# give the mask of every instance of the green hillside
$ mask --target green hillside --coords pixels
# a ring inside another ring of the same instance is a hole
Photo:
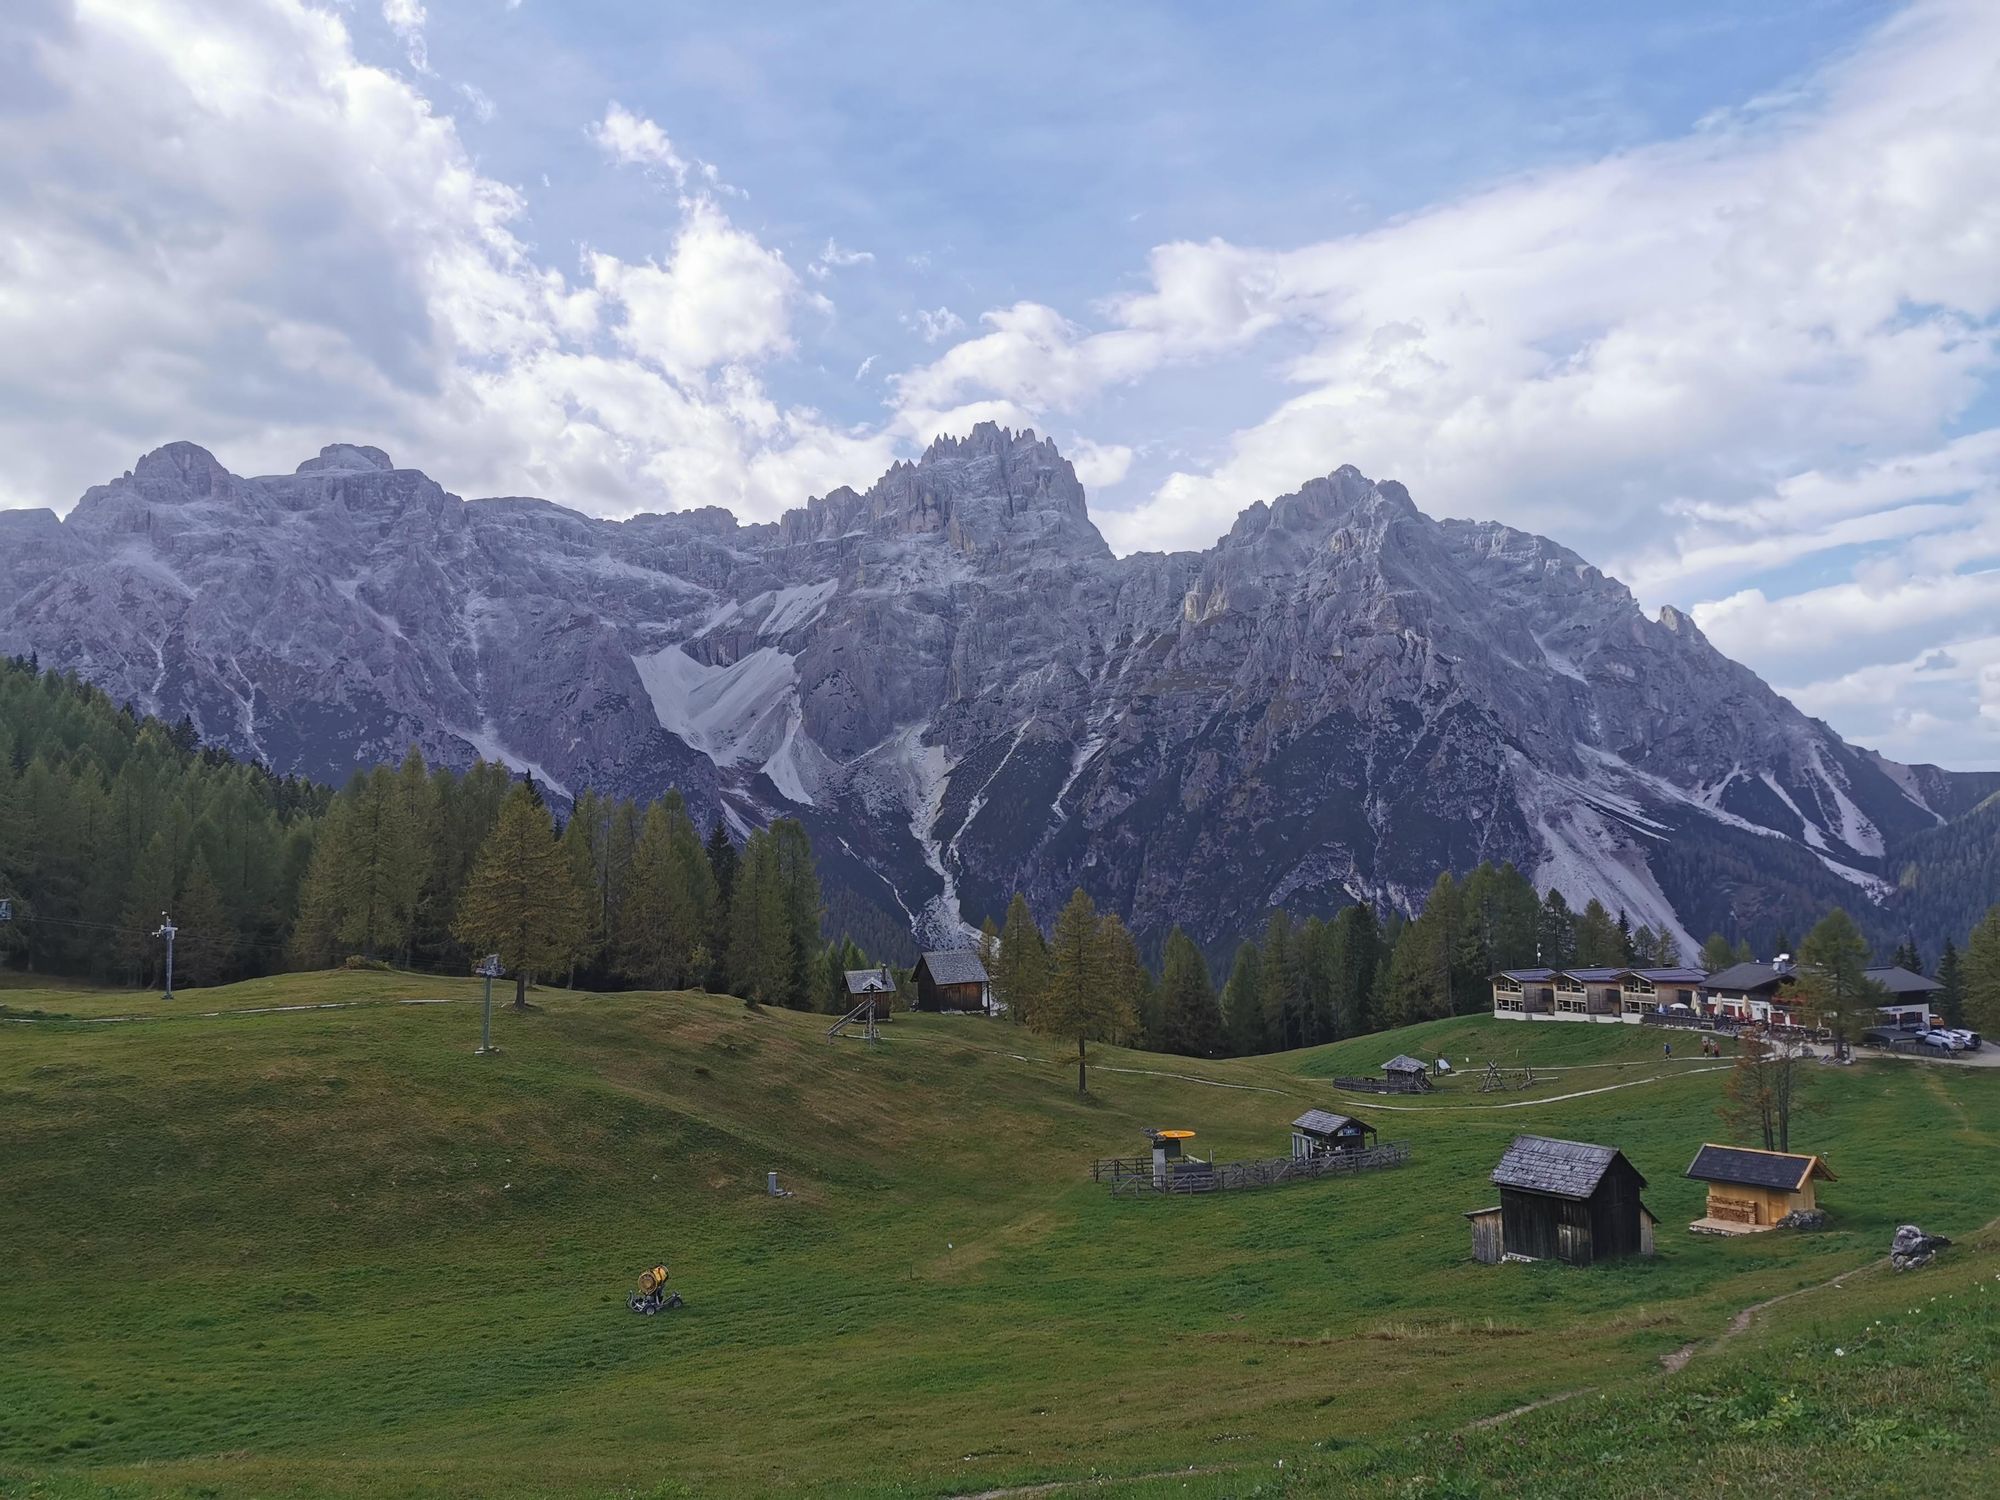
[[[1209,1063],[1104,1049],[1081,1101],[1070,1056],[999,1021],[899,1017],[879,1048],[823,1039],[824,1019],[703,996],[540,992],[534,1013],[495,1012],[499,1057],[472,1057],[479,1020],[470,981],[329,972],[156,998],[58,988],[0,997],[0,1494],[755,1494],[812,1488],[853,1495],[948,1495],[1050,1480],[1177,1473],[1128,1492],[1247,1494],[1253,1487],[1422,1494],[1557,1492],[1576,1481],[1574,1403],[1456,1442],[1459,1427],[1586,1386],[1589,1409],[1616,1413],[1632,1493],[1687,1493],[1688,1466],[1757,1436],[1755,1399],[1719,1429],[1696,1398],[1736,1399],[1774,1368],[1847,1378],[1785,1340],[1839,1339],[1924,1295],[2000,1296],[2000,1252],[1977,1233],[1995,1214],[2000,1072],[1886,1061],[1821,1071],[1793,1144],[1830,1156],[1832,1231],[1725,1241],[1685,1235],[1702,1190],[1677,1175],[1716,1122],[1724,1066],[1632,1028],[1447,1021],[1280,1057]],[[1186,1125],[1223,1157],[1283,1154],[1291,1117],[1398,1050],[1472,1066],[1423,1100],[1344,1100],[1415,1154],[1402,1171],[1201,1200],[1114,1201],[1086,1175],[1092,1157],[1137,1152],[1143,1126]],[[1485,1173],[1522,1129],[1619,1144],[1650,1179],[1663,1254],[1592,1270],[1471,1264],[1462,1212],[1492,1200]],[[1890,1481],[1919,1446],[1925,1493],[1979,1493],[1991,1440],[1932,1413],[1991,1375],[1994,1322],[1966,1318],[1932,1339],[1912,1312],[1896,1346],[1878,1330],[1871,1357],[1908,1371],[1893,1410],[1774,1435],[1862,1487]],[[1724,1350],[1705,1350],[1742,1307],[1868,1265],[1906,1219],[1962,1241],[1921,1280],[1871,1271],[1773,1310]],[[689,1306],[653,1320],[625,1312],[630,1278],[664,1256]],[[1532,1091],[1479,1094],[1475,1074],[1486,1059],[1548,1074]],[[1705,1346],[1684,1374],[1664,1375],[1660,1358],[1693,1341]],[[1861,1390],[1811,1396],[1832,1414]],[[763,1195],[769,1169],[795,1196]]]

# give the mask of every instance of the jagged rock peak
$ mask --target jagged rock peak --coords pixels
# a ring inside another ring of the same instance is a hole
[[[134,467],[133,477],[142,483],[149,481],[179,484],[194,496],[211,494],[230,477],[222,464],[206,449],[188,441],[175,441],[143,456]]]
[[[332,471],[345,472],[392,471],[395,466],[389,455],[378,447],[341,443],[323,446],[318,456],[301,462],[295,472],[301,474]]]
[[[1024,428],[1018,433],[991,420],[977,423],[963,439],[946,433],[938,435],[919,460],[919,465],[929,465],[943,460],[1012,455],[1018,450],[1037,451],[1050,460],[1062,462],[1062,456],[1052,439],[1038,438],[1033,428]]]
[[[1298,534],[1323,532],[1341,521],[1381,511],[1386,519],[1419,514],[1406,489],[1396,481],[1376,483],[1346,464],[1326,476],[1310,479],[1296,491],[1269,502],[1255,501],[1239,513],[1226,539],[1236,543],[1244,543],[1270,532]]]

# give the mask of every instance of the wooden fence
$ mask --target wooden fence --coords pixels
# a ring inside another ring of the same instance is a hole
[[[1411,1151],[1408,1142],[1390,1142],[1360,1151],[1321,1152],[1306,1158],[1287,1158],[1215,1163],[1186,1158],[1170,1163],[1164,1183],[1155,1182],[1151,1158],[1117,1158],[1100,1160],[1092,1165],[1092,1181],[1108,1182],[1113,1195],[1178,1194],[1205,1193],[1277,1186],[1286,1183],[1393,1168],[1406,1164]]]
[[[1331,1081],[1335,1088],[1353,1092],[1397,1095],[1426,1093],[1432,1089],[1428,1076],[1420,1074],[1404,1074],[1388,1078],[1358,1077],[1337,1077]]]

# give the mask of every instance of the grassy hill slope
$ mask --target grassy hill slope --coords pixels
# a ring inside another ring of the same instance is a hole
[[[1661,1355],[1720,1334],[1740,1308],[1865,1265],[1904,1219],[1962,1238],[1994,1217],[2000,1075],[1887,1061],[1823,1072],[1795,1145],[1831,1155],[1833,1231],[1726,1241],[1686,1236],[1702,1190],[1677,1175],[1708,1136],[1724,1072],[1711,1059],[1659,1057],[1659,1039],[1636,1029],[1450,1021],[1281,1057],[1204,1064],[1103,1048],[1088,1100],[1074,1096],[1071,1058],[1001,1022],[899,1017],[879,1048],[823,1039],[823,1020],[703,996],[542,994],[533,1014],[495,1013],[499,1057],[476,1058],[476,986],[415,976],[335,973],[253,982],[161,1003],[125,993],[8,990],[0,1028],[0,1489],[48,1493],[755,1493],[816,1487],[854,1495],[933,1495],[1077,1476],[1200,1470],[1176,1483],[1242,1494],[1246,1475],[1299,1475],[1307,1487],[1464,1484],[1403,1441],[1584,1387],[1631,1392],[1642,1413],[1708,1374],[1661,1375]],[[1114,1202],[1085,1172],[1093,1156],[1136,1153],[1145,1125],[1185,1125],[1222,1156],[1283,1154],[1291,1117],[1396,1051],[1561,1070],[1531,1091],[1481,1096],[1468,1075],[1421,1100],[1344,1100],[1415,1154],[1402,1171],[1211,1199]],[[1493,1199],[1485,1173],[1522,1129],[1617,1143],[1651,1179],[1663,1254],[1593,1270],[1470,1264],[1463,1212]],[[653,1320],[624,1311],[631,1276],[664,1256],[689,1307]],[[1872,1307],[1874,1275],[1769,1312],[1766,1323]],[[1942,1448],[1925,1462],[1934,1495],[1979,1472],[1980,1455]],[[1560,1406],[1518,1420],[1543,1448],[1559,1455]],[[762,1195],[771,1168],[796,1196]]]

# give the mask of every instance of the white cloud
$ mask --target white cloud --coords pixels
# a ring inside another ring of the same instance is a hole
[[[864,378],[876,363],[878,358],[877,354],[870,354],[862,360],[856,369],[853,377],[857,382]]]
[[[718,365],[741,363],[791,352],[790,312],[800,284],[781,256],[735,226],[711,203],[700,198],[690,203],[687,217],[664,264],[627,265],[608,255],[592,255],[590,265],[595,290],[625,310],[616,334],[622,343],[635,354],[682,380],[697,378]]]
[[[129,467],[136,453],[177,437],[195,438],[251,473],[287,469],[335,435],[382,444],[465,493],[539,493],[601,513],[718,503],[764,519],[812,492],[883,470],[896,452],[890,436],[832,430],[815,412],[774,402],[757,370],[791,350],[790,314],[803,294],[784,258],[697,197],[657,263],[591,256],[579,282],[541,260],[516,230],[526,205],[516,189],[481,174],[455,128],[413,81],[358,61],[342,15],[296,2],[220,8],[188,0],[79,0],[72,20],[30,35],[27,66],[63,85],[8,118],[10,171],[0,185],[0,440],[16,458],[0,478],[0,504],[67,504],[86,486]],[[607,151],[664,171],[680,158],[658,126],[612,109],[602,125]]]
[[[1070,459],[1080,481],[1089,492],[1110,487],[1121,483],[1129,471],[1134,455],[1132,448],[1124,445],[1102,444],[1077,435],[1062,447]]]
[[[913,313],[903,315],[900,320],[904,326],[918,333],[926,343],[935,343],[965,329],[965,321],[949,308],[942,306],[933,310],[919,309]]]
[[[410,64],[420,74],[430,74],[424,29],[428,18],[422,0],[382,0],[381,10],[384,21],[398,38],[403,41]]]
[[[483,91],[473,84],[466,82],[459,82],[454,86],[456,90],[467,102],[475,118],[484,123],[491,122],[497,113],[494,101]]]
[[[808,263],[807,270],[815,279],[824,280],[835,270],[874,263],[875,257],[872,252],[864,250],[852,250],[840,246],[830,237],[821,253]]]
[[[670,175],[677,185],[684,185],[695,164],[681,155],[663,129],[655,121],[632,112],[616,101],[611,101],[603,118],[590,130],[591,138],[615,163],[656,167]]]

